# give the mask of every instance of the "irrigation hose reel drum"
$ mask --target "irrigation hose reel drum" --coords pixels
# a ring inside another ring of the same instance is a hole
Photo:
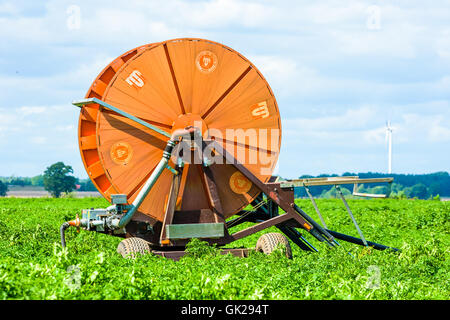
[[[219,43],[202,39],[183,38],[145,45],[126,52],[107,65],[91,85],[84,99],[72,102],[80,108],[78,131],[80,153],[86,170],[95,187],[112,204],[106,209],[83,209],[82,216],[61,226],[62,243],[65,247],[64,230],[70,226],[127,238],[118,246],[121,253],[141,252],[145,248],[165,257],[177,259],[183,255],[186,244],[194,237],[221,246],[276,225],[284,235],[264,236],[259,242],[262,251],[279,243],[288,244],[284,234],[304,250],[317,251],[297,229],[309,232],[315,239],[337,247],[336,236],[317,223],[294,203],[294,188],[303,186],[287,186],[271,177],[280,153],[281,134],[281,121],[276,99],[266,80],[252,63],[236,51]],[[257,222],[250,227],[230,234],[229,228],[245,221]],[[224,249],[224,253],[246,256],[247,249]],[[251,203],[252,210],[244,210]],[[286,213],[279,215],[279,207]]]

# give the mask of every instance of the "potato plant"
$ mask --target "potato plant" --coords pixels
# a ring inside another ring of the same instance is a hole
[[[0,299],[248,299],[252,300],[271,299],[445,299],[449,299],[449,224],[450,202],[416,200],[348,200],[355,216],[368,240],[399,248],[401,252],[373,250],[341,241],[342,247],[331,249],[303,232],[304,236],[318,249],[318,253],[303,252],[291,242],[294,259],[288,260],[280,250],[268,256],[253,251],[248,258],[237,258],[230,255],[220,255],[218,248],[207,247],[204,242],[197,240],[191,242],[187,255],[177,262],[152,255],[147,255],[134,259],[124,259],[115,251],[121,238],[85,231],[77,232],[72,228],[67,231],[67,249],[60,246],[59,226],[84,208],[108,206],[105,200],[97,198],[71,199],[38,198],[34,199],[2,198],[0,202]],[[356,236],[356,231],[341,202],[335,199],[318,199],[318,204],[330,229]],[[273,227],[233,243],[229,247],[254,247],[259,236],[265,232],[277,232],[277,228]],[[297,200],[297,204],[318,221],[313,208],[308,200]],[[249,223],[235,227],[231,232],[246,227]]]

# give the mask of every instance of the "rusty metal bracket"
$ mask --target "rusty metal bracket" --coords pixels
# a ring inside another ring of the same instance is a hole
[[[256,186],[262,192],[282,209],[286,213],[271,218],[258,224],[230,235],[224,238],[224,243],[228,243],[234,241],[272,226],[276,226],[282,223],[289,221],[298,227],[304,229],[321,242],[325,242],[332,247],[338,245],[333,236],[320,226],[294,203],[294,194],[292,190],[286,190],[281,188],[280,183],[265,183],[260,180],[243,165],[239,162],[216,142],[213,141],[215,150],[224,157],[227,163],[231,164]]]

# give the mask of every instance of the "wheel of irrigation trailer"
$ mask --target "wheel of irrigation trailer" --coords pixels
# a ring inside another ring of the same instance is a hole
[[[268,233],[262,235],[258,240],[256,246],[256,251],[262,252],[268,255],[272,253],[279,245],[283,249],[287,258],[292,259],[292,251],[288,240],[283,234],[279,233]]]
[[[150,246],[148,242],[140,238],[136,237],[132,237],[124,239],[120,242],[117,248],[117,252],[123,256],[121,257],[128,258],[135,258],[140,254],[147,254],[151,252],[151,250]]]
[[[278,159],[281,141],[281,123],[278,107],[270,86],[255,66],[238,52],[217,42],[201,39],[182,38],[138,47],[117,58],[103,70],[91,86],[86,97],[96,97],[170,134],[175,130],[191,126],[200,127],[204,138],[213,139],[236,158],[244,156],[246,168],[264,183],[270,179]],[[100,107],[96,103],[82,106],[79,123],[79,144],[81,155],[87,172],[96,187],[105,198],[110,200],[111,194],[126,194],[128,203],[132,202],[160,160],[168,138],[112,111]],[[244,208],[260,194],[260,190],[232,166],[227,164],[210,166],[217,187],[226,219]],[[183,168],[176,210],[182,212],[192,212],[210,207],[204,180],[199,165],[186,163]],[[172,172],[165,170],[139,208],[137,213],[159,221],[163,220],[167,198],[172,182]],[[239,130],[244,131],[244,139],[238,138]],[[251,158],[254,151],[258,151],[256,159]],[[231,130],[235,135],[227,135],[227,130]],[[245,134],[255,133],[251,138]],[[172,168],[177,165],[170,161]]]

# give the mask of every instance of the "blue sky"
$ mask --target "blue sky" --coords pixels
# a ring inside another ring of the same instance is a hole
[[[284,1],[219,0],[211,1],[183,1],[177,0],[155,1],[131,0],[114,3],[110,1],[0,1],[0,147],[3,151],[0,160],[0,176],[33,176],[41,173],[54,162],[62,161],[72,166],[77,177],[87,178],[78,150],[77,137],[78,109],[71,105],[72,100],[82,98],[98,73],[116,56],[139,45],[180,37],[200,37],[220,42],[238,51],[251,60],[263,73],[275,93],[282,117],[283,138],[278,173],[289,179],[305,174],[356,172],[387,172],[387,150],[385,138],[385,121],[391,120],[393,128],[393,173],[424,173],[450,170],[450,1]]]

